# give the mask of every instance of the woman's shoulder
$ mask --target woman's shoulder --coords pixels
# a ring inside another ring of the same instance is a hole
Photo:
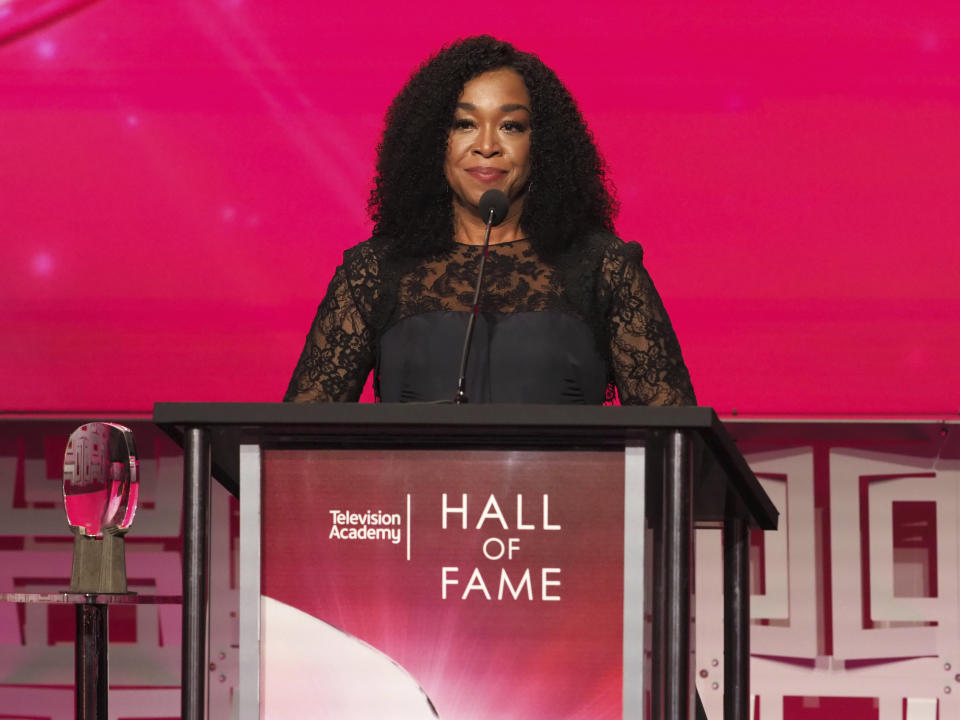
[[[606,275],[624,268],[642,266],[643,250],[641,243],[625,241],[613,233],[601,230],[590,233],[567,254],[566,263],[578,268],[580,272],[599,273]]]
[[[609,232],[599,232],[592,235],[588,241],[595,248],[594,252],[598,252],[604,263],[620,264],[624,263],[635,264],[642,264],[643,254],[643,249],[640,243],[633,241],[626,241]]]
[[[390,242],[382,237],[374,236],[343,251],[343,266],[350,280],[357,280],[367,277],[381,277],[388,265],[388,256],[390,248]]]

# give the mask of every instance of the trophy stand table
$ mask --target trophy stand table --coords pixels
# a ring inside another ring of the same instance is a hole
[[[79,593],[69,592],[39,593],[8,592],[0,594],[0,602],[23,604],[73,604],[76,608],[75,669],[76,715],[77,720],[107,720],[108,668],[108,638],[107,625],[108,609],[109,605],[154,604],[180,604],[183,598],[178,595],[145,595],[134,593]]]

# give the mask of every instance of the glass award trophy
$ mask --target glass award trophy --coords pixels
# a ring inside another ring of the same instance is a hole
[[[73,432],[68,441],[64,458],[63,491],[68,524],[75,537],[70,592],[83,593],[127,593],[123,536],[131,525],[137,509],[139,482],[139,465],[132,431],[118,424],[94,422],[85,424]]]

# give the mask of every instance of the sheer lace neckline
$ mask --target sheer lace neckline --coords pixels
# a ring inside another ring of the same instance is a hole
[[[524,237],[513,240],[497,243],[490,243],[489,247],[492,249],[495,248],[521,244],[525,243],[529,245],[530,241],[530,237]],[[479,244],[475,245],[473,244],[454,241],[454,244],[459,248],[473,248],[482,249],[483,245]]]

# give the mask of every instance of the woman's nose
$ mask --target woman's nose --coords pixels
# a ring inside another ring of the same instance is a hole
[[[476,141],[473,150],[473,152],[486,158],[493,157],[500,154],[501,150],[495,125],[494,126],[482,127],[476,137]]]

